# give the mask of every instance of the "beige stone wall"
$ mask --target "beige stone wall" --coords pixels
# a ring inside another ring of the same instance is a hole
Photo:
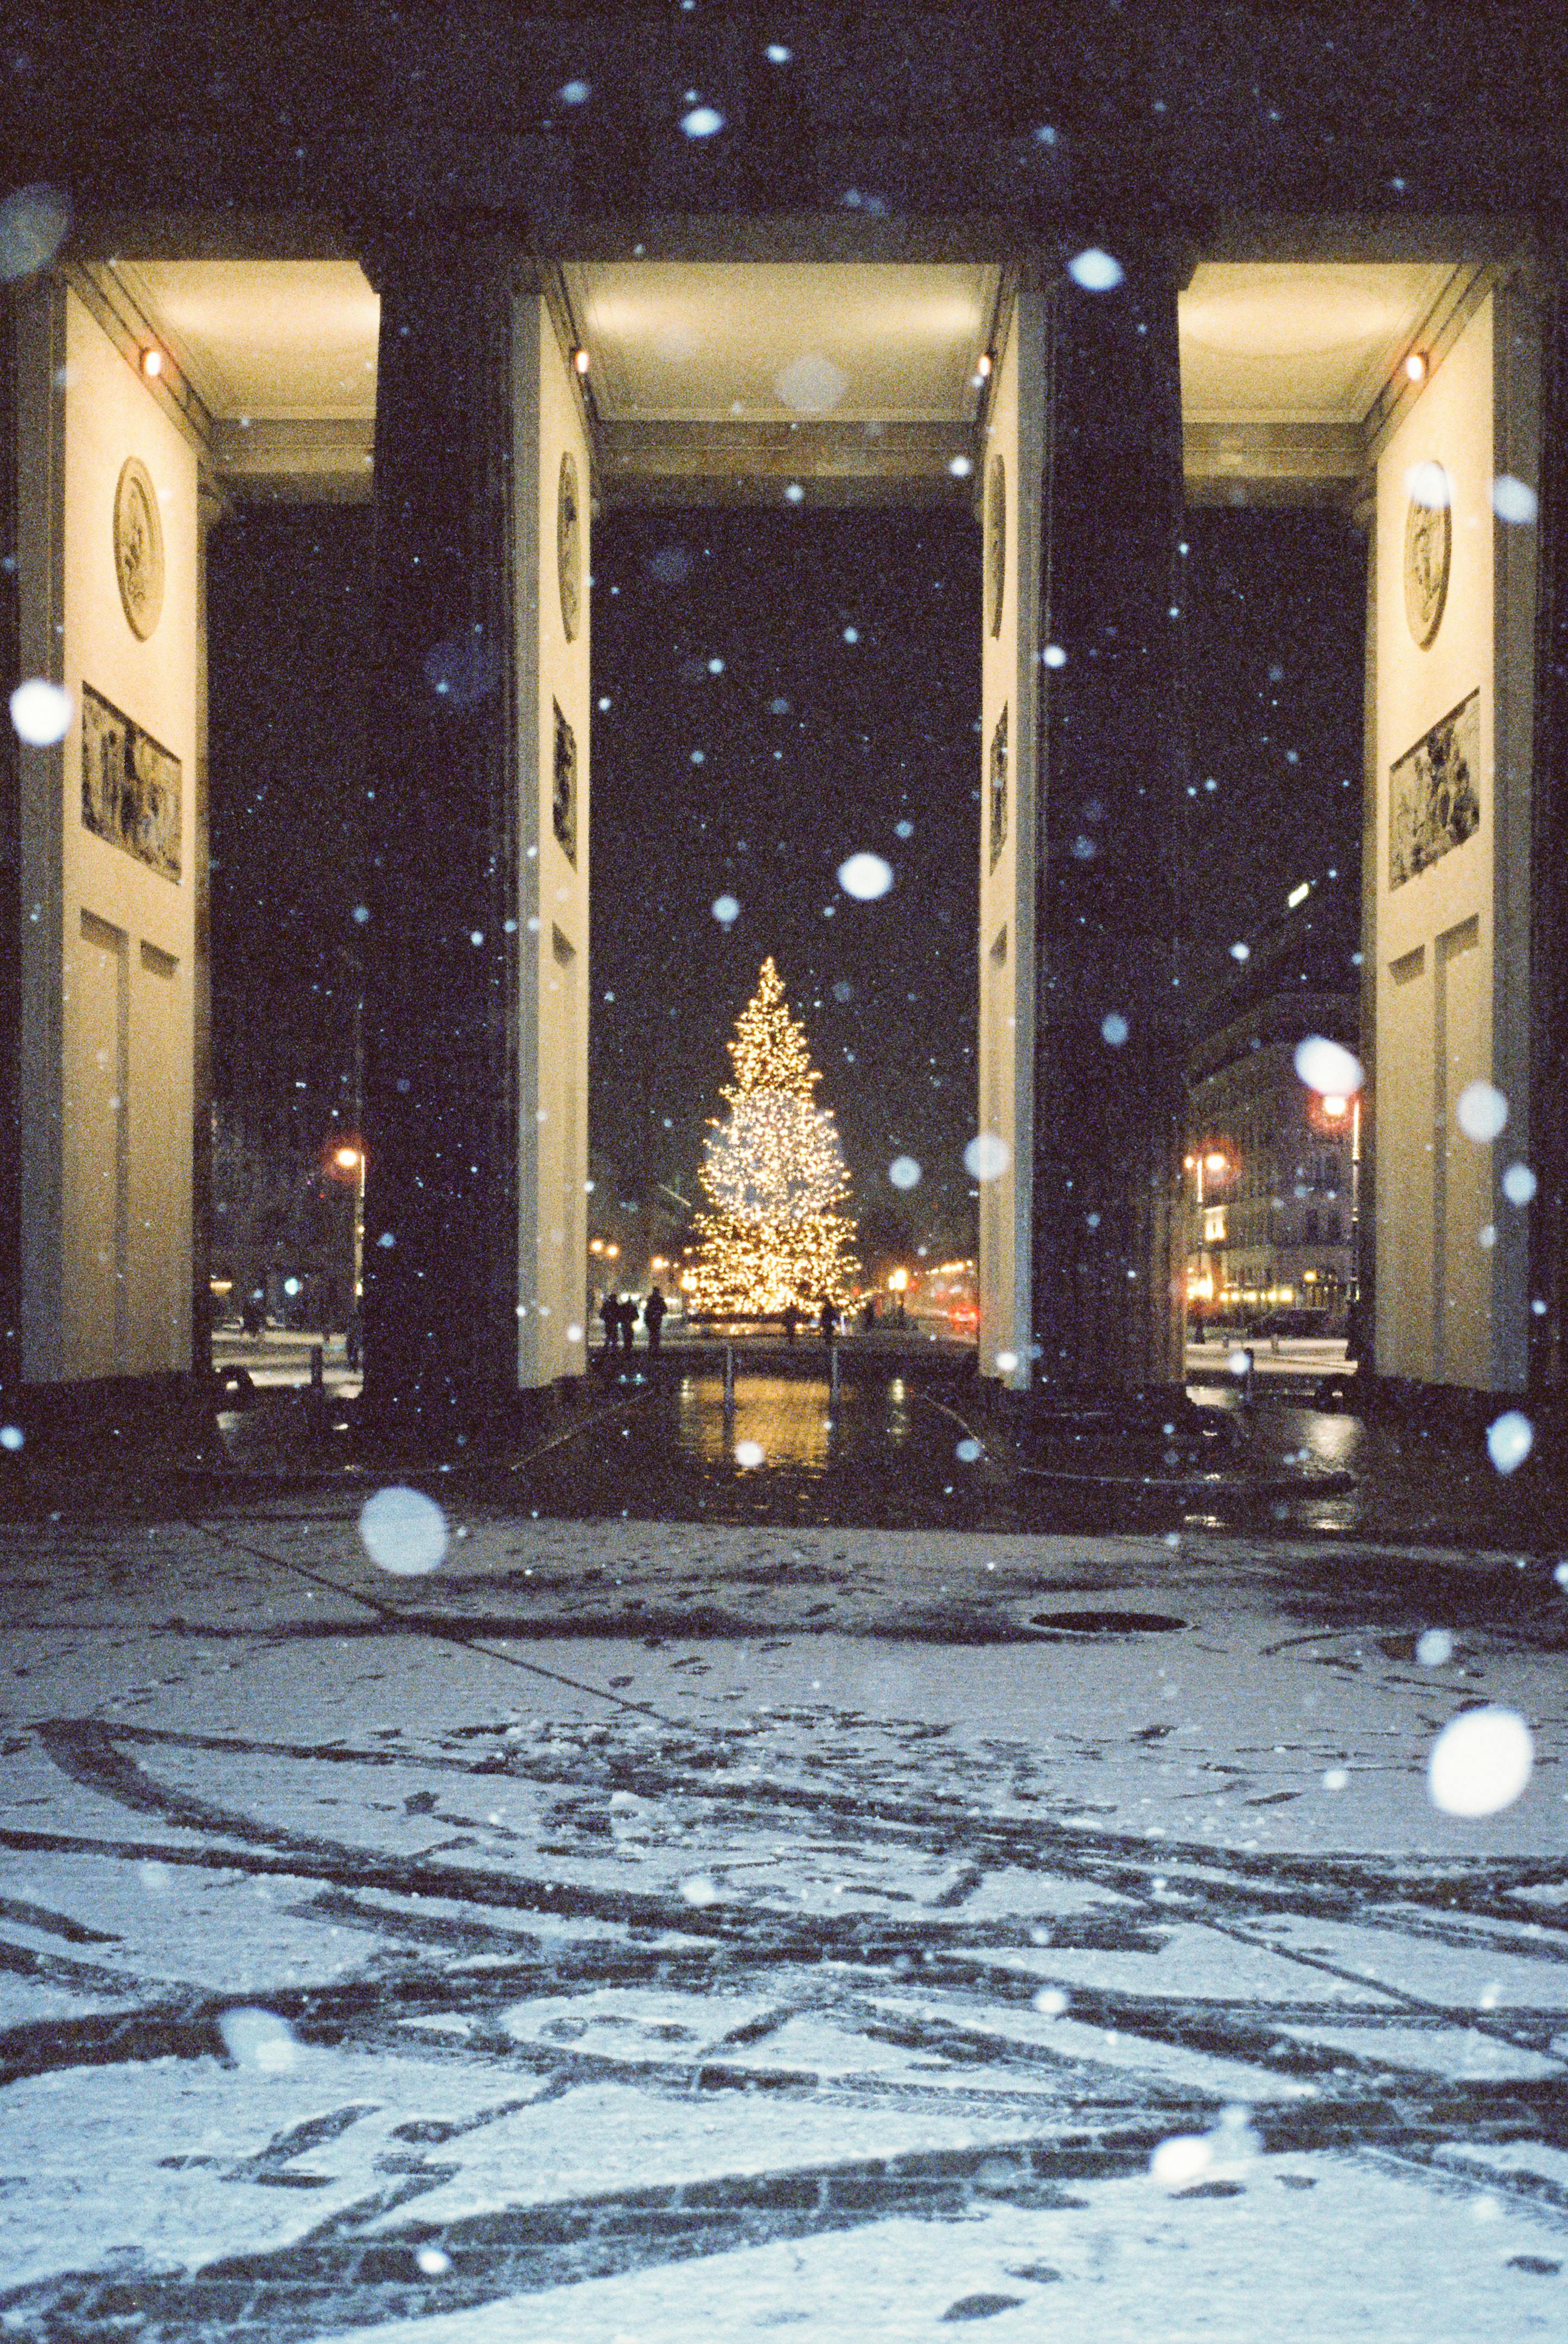
[[[1522,535],[1493,518],[1492,481],[1505,470],[1535,476],[1522,384],[1536,363],[1517,298],[1502,292],[1484,301],[1393,433],[1378,460],[1376,520],[1374,819],[1367,833],[1374,860],[1377,1355],[1381,1373],[1484,1391],[1521,1389],[1525,1370],[1525,1219],[1500,1187],[1507,1166],[1529,1158],[1528,1042],[1529,663],[1516,650],[1533,612],[1533,560],[1522,558]],[[1390,884],[1391,768],[1470,693],[1479,692],[1479,821],[1473,834],[1399,885]],[[1420,648],[1407,621],[1404,582],[1408,476],[1415,464],[1441,463],[1452,482],[1452,558],[1446,604],[1434,640]],[[1492,1083],[1508,1096],[1510,1122],[1496,1142],[1477,1144],[1455,1122],[1456,1104],[1470,1084]]]
[[[518,673],[520,729],[537,777],[520,811],[521,1119],[519,1381],[525,1389],[582,1371],[585,1362],[589,847],[591,458],[570,361],[541,297],[528,296],[518,302],[515,457],[519,517]],[[557,504],[562,455],[572,452],[579,487],[582,581],[576,635],[567,640],[558,581]],[[576,851],[574,863],[557,840],[552,815],[557,706],[575,736],[577,761]]]
[[[35,297],[24,336],[23,475],[28,504],[25,575],[31,672],[53,672],[73,700],[72,727],[58,750],[31,753],[25,773],[25,1374],[36,1380],[165,1372],[190,1366],[191,1291],[193,976],[197,727],[197,467],[195,450],[73,294],[56,285]],[[180,874],[177,882],[88,830],[82,820],[82,694],[84,683],[147,731],[181,766]],[[116,480],[129,456],[146,464],[157,495],[167,571],[161,618],[148,641],[138,640],[122,608],[115,569],[113,520]]]
[[[979,1133],[1003,1142],[1007,1162],[997,1177],[979,1181],[980,1371],[1022,1389],[1029,1383],[1030,1239],[1033,1083],[1035,788],[1037,752],[1040,487],[1043,458],[1043,328],[1038,292],[1024,286],[996,369],[978,486],[982,523],[989,467],[998,454],[1005,470],[1007,519],[999,624],[994,634],[983,611],[980,769],[979,1001],[976,1116]],[[1005,710],[1007,728],[1007,816],[1005,840],[993,867],[991,846],[991,747]]]

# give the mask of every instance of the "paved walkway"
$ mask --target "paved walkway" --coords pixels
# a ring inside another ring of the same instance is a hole
[[[436,1473],[446,1553],[427,1576],[378,1569],[357,1524],[369,1486],[189,1496],[129,1522],[57,1505],[1,1531],[0,2041],[7,2177],[0,2196],[0,2316],[26,2339],[395,2339],[428,2344],[663,2344],[693,2337],[925,2338],[972,2319],[1000,2338],[1214,2339],[1280,2339],[1556,2338],[1568,2323],[1567,1598],[1547,1553],[1192,1523],[1084,1537],[1018,1527],[936,1403],[906,1387],[849,1391],[831,1430],[822,1386],[738,1389],[732,1430],[716,1384],[612,1394],[570,1439],[509,1477]],[[1525,1719],[1535,1762],[1522,1795],[1474,1819],[1434,1806],[1425,1769],[1437,1735],[1478,1702]],[[888,1523],[814,1523],[870,1470]],[[657,1490],[664,1519],[636,1518],[638,1484]]]

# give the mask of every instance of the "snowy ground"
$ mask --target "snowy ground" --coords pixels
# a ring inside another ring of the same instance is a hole
[[[70,1521],[5,1530],[0,1889],[4,2163],[0,2182],[0,2321],[23,2338],[417,2338],[420,2344],[652,2344],[668,2337],[918,2338],[973,2319],[998,2339],[1510,2339],[1568,2331],[1568,1600],[1547,1561],[1310,1542],[715,1527],[467,1514],[452,1482],[445,1564],[419,1580],[378,1571],[341,1497],[300,1495],[139,1528]],[[1445,1723],[1482,1702],[1528,1719],[1536,1766],[1521,1798],[1474,1821],[1433,1806],[1425,1762]],[[1430,1629],[1450,1632],[1449,1658],[1416,1659]]]

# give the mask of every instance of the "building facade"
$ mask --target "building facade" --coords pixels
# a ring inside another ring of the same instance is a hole
[[[1303,1085],[1294,1065],[1297,1046],[1310,1035],[1322,1035],[1353,1047],[1356,1038],[1354,995],[1277,995],[1237,1016],[1199,1045],[1190,1061],[1185,1171],[1189,1180],[1188,1319],[1189,1334],[1213,1324],[1268,1321],[1300,1325],[1299,1330],[1344,1334],[1348,1306],[1356,1289],[1360,1242],[1361,1099],[1321,1095]]]

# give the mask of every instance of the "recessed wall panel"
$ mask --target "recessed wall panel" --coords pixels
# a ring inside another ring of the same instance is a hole
[[[65,1256],[66,1370],[73,1377],[107,1376],[119,1372],[127,1349],[126,1276],[128,1258],[128,940],[123,931],[83,912],[64,976],[70,1074],[64,1089],[64,1192],[68,1203],[70,1241]]]

